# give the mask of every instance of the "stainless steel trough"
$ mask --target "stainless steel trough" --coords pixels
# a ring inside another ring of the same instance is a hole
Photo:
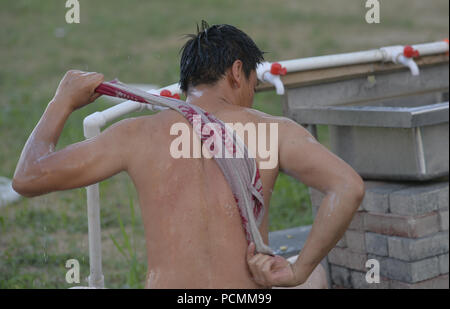
[[[376,106],[352,106],[319,108],[302,110],[302,117],[307,117],[316,124],[324,124],[329,125],[331,150],[355,169],[364,179],[392,179],[415,180],[426,180],[448,175],[449,171],[449,102],[414,107]]]
[[[314,131],[314,125],[329,125],[330,145],[332,151],[352,166],[364,179],[405,180],[427,180],[449,175],[449,112],[448,93],[449,83],[448,56],[432,56],[419,59],[420,75],[413,77],[407,69],[397,66],[382,64],[361,65],[342,68],[307,72],[288,77],[285,81],[287,92],[284,103],[284,114]]]

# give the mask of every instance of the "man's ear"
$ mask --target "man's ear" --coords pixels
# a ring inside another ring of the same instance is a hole
[[[235,60],[230,70],[229,79],[230,77],[231,86],[233,87],[240,88],[243,75],[243,64],[241,60]]]

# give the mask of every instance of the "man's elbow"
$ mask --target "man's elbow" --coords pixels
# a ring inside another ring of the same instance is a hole
[[[12,187],[14,191],[23,196],[29,198],[34,197],[40,195],[30,183],[31,182],[22,179],[18,177],[14,177],[12,181]]]
[[[348,178],[344,181],[334,189],[335,192],[339,192],[342,196],[346,196],[352,203],[350,203],[352,207],[356,211],[361,204],[364,198],[365,194],[365,185],[363,179],[358,175],[353,177],[350,179]]]
[[[363,200],[365,195],[365,185],[363,179],[359,176],[358,176],[351,182],[350,189],[351,187],[350,191],[353,197],[355,198],[357,206],[355,207],[357,208],[359,207]]]

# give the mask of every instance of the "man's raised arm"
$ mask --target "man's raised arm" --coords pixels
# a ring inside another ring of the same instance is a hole
[[[120,147],[118,141],[125,130],[120,130],[116,127],[127,125],[123,124],[112,126],[95,138],[71,145],[59,151],[53,151],[67,119],[73,111],[94,101],[100,95],[95,93],[95,89],[103,80],[102,74],[92,72],[88,73],[80,71],[68,71],[60,83],[55,95],[47,107],[42,117],[25,144],[13,178],[13,187],[18,193],[29,197],[44,194],[52,191],[70,189],[84,186],[94,183],[118,173],[125,168],[124,151],[127,147]]]

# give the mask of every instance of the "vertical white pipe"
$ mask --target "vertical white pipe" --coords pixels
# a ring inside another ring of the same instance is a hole
[[[89,250],[90,275],[89,276],[89,287],[100,288],[104,288],[104,277],[102,271],[102,261],[101,238],[100,213],[99,184],[97,183],[90,186],[86,187],[87,197],[88,232]],[[100,113],[97,112],[85,118],[84,123],[84,134],[86,138],[91,138],[100,134],[100,128],[104,122]]]
[[[100,213],[99,188],[99,183],[86,187],[87,195],[88,228],[89,242],[89,260],[90,264],[89,287],[104,288],[104,277],[102,271],[102,261],[101,238]]]

